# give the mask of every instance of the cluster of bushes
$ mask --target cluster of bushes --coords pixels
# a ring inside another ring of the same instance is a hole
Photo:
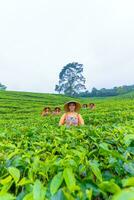
[[[100,89],[93,88],[91,92],[88,91],[80,93],[78,96],[81,97],[102,97],[113,96],[117,96],[122,94],[126,94],[130,92],[134,91],[134,85],[127,86],[125,85],[123,86],[117,87],[111,88],[113,89],[108,89],[104,88]]]

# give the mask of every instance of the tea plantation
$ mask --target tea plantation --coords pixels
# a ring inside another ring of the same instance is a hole
[[[53,108],[58,105],[62,107],[65,102],[71,99],[71,98],[60,95],[41,94],[20,92],[0,92],[0,93],[0,200],[89,200],[134,200],[134,93],[127,95],[112,98],[90,99],[78,99],[82,103],[95,102],[97,106],[95,110],[83,109],[81,113],[85,121],[85,126],[79,127],[67,128],[63,126],[59,128],[58,124],[60,116],[41,117],[40,114],[44,106],[48,105]]]

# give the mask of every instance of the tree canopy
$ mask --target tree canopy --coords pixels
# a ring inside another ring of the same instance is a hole
[[[1,83],[0,84],[0,90],[6,90],[7,87]]]
[[[64,66],[59,75],[59,84],[55,86],[55,91],[59,92],[60,93],[64,93],[65,95],[74,96],[78,95],[80,92],[85,91],[86,87],[85,86],[85,79],[83,75],[83,64],[80,64],[76,62],[72,62],[74,63],[70,63],[65,66]]]

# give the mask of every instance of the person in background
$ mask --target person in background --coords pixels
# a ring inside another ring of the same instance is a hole
[[[74,126],[84,125],[84,121],[82,117],[78,112],[79,111],[81,107],[80,103],[79,103],[75,101],[71,101],[67,102],[64,106],[65,113],[62,116],[59,122],[60,127],[62,125],[66,125],[67,127]]]
[[[89,106],[90,109],[92,110],[96,108],[96,105],[94,103],[90,103]]]
[[[84,104],[83,103],[82,108],[86,109],[88,106],[87,104]]]
[[[53,112],[54,115],[60,115],[61,113],[61,108],[59,107],[55,107],[54,111]]]
[[[42,112],[41,115],[42,116],[47,116],[51,114],[51,111],[50,107],[45,107]]]

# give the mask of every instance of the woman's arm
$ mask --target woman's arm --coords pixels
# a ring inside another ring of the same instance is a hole
[[[64,125],[65,124],[65,120],[66,114],[63,114],[59,122],[59,126]]]
[[[80,114],[78,115],[79,121],[79,125],[84,125],[84,120]]]
[[[45,112],[43,111],[42,110],[41,116],[45,116]]]

